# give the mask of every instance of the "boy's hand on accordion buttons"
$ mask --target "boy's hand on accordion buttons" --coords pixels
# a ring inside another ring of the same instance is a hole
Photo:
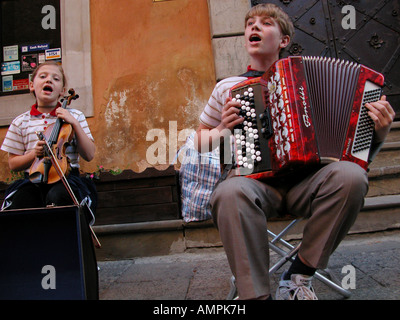
[[[382,96],[380,100],[375,102],[368,103],[364,106],[369,110],[368,115],[371,117],[375,124],[375,136],[376,142],[380,142],[384,141],[387,135],[390,130],[390,128],[395,116],[395,113],[389,102],[386,100],[386,96]]]
[[[226,128],[232,131],[234,127],[243,122],[244,118],[240,116],[239,115],[240,107],[240,103],[232,100],[231,98],[227,98],[226,103],[222,110],[221,121],[223,128]]]

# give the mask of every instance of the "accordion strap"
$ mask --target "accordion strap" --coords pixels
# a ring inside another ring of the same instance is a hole
[[[239,76],[244,77],[252,78],[261,77],[265,72],[265,71],[249,70],[247,72]]]

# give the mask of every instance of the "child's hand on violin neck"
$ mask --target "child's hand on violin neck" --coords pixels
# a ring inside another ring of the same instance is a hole
[[[67,123],[72,124],[76,121],[76,120],[67,109],[65,109],[60,107],[58,108],[57,108],[55,112],[57,117]]]
[[[45,155],[44,152],[45,151],[44,147],[46,143],[44,140],[39,140],[36,145],[34,149],[36,157],[41,158]]]

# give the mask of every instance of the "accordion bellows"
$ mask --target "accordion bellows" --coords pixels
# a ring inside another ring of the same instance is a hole
[[[244,81],[231,88],[231,97],[241,103],[240,115],[245,118],[243,124],[234,129],[236,165],[237,173],[257,179],[262,179],[286,174],[305,167],[337,161],[350,161],[358,164],[366,170],[368,166],[368,158],[374,131],[374,124],[367,111],[365,103],[379,100],[384,82],[383,75],[360,64],[332,58],[312,57],[289,57],[275,62],[267,72],[261,77]]]

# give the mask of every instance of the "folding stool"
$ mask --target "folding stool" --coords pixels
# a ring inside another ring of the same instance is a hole
[[[294,257],[300,248],[301,242],[296,246],[292,245],[282,238],[299,222],[304,218],[298,218],[291,221],[282,231],[277,234],[274,233],[268,229],[268,233],[271,238],[269,241],[269,248],[271,249],[282,257],[279,261],[274,264],[269,270],[269,274],[270,276],[280,269],[283,265],[289,261],[292,262],[294,261]],[[317,279],[346,298],[351,297],[351,292],[343,288],[338,284],[339,282],[334,275],[329,269],[325,269],[320,272],[317,271],[313,277]],[[230,280],[230,291],[226,299],[230,300],[234,299],[237,295],[237,291],[235,283],[235,278],[233,275]],[[321,274],[323,271],[328,277]]]

